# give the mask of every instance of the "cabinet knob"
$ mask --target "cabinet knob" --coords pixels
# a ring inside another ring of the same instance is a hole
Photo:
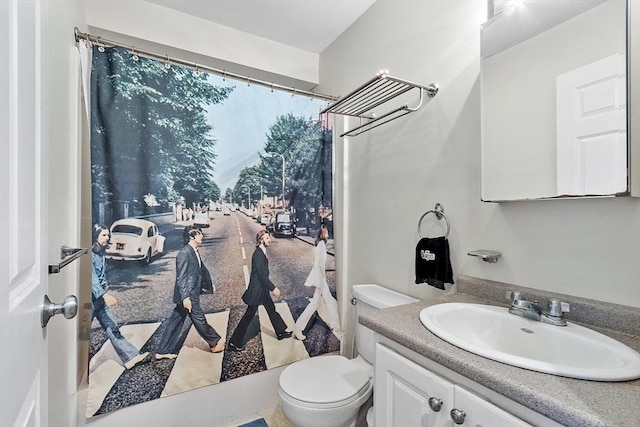
[[[435,397],[431,397],[428,401],[430,407],[434,412],[438,412],[442,409],[443,402],[442,400]]]
[[[464,420],[467,414],[463,411],[455,408],[450,411],[450,416],[454,423],[460,425],[464,423]]]

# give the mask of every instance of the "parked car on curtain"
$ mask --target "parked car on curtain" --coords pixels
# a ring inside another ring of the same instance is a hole
[[[292,213],[290,212],[277,212],[275,216],[275,220],[273,224],[273,234],[276,236],[285,236],[294,237],[296,234],[296,223]]]
[[[148,220],[133,218],[126,218],[114,222],[111,227],[111,236],[110,245],[106,252],[106,258],[113,260],[135,260],[150,263],[153,258],[164,251],[164,245],[166,238],[160,234],[156,224]]]
[[[274,228],[275,220],[275,216],[271,216],[265,225],[266,229],[272,234],[274,234]]]
[[[269,222],[271,218],[271,215],[269,214],[264,213],[260,215],[258,219],[259,224],[263,225],[267,225]]]

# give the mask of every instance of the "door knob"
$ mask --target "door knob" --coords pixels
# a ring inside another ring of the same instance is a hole
[[[41,324],[42,328],[46,327],[50,318],[58,314],[62,313],[66,319],[70,319],[76,316],[78,309],[78,304],[77,297],[73,295],[68,295],[64,300],[62,304],[58,304],[52,303],[47,295],[45,294],[41,314]]]

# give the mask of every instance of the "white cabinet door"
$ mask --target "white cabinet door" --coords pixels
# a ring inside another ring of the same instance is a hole
[[[534,427],[519,418],[505,411],[481,397],[457,385],[419,365],[385,346],[377,344],[376,352],[374,398],[375,426],[388,427],[453,427],[458,424],[467,427]]]
[[[455,408],[465,412],[463,426],[472,427],[532,427],[531,425],[490,403],[484,399],[456,385],[455,388]]]
[[[454,385],[435,374],[384,346],[377,345],[375,371],[374,404],[376,426],[389,427],[438,427],[451,426],[452,422],[449,416],[454,398]],[[441,406],[438,411],[431,410],[428,399],[434,399],[433,404],[440,402]]]

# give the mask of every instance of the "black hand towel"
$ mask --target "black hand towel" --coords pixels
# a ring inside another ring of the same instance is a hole
[[[444,283],[454,283],[452,275],[452,270],[450,261],[448,239],[444,236],[434,238],[422,238],[418,243],[416,247],[415,270],[416,277],[415,282],[417,284],[425,282],[434,287],[444,290]]]

